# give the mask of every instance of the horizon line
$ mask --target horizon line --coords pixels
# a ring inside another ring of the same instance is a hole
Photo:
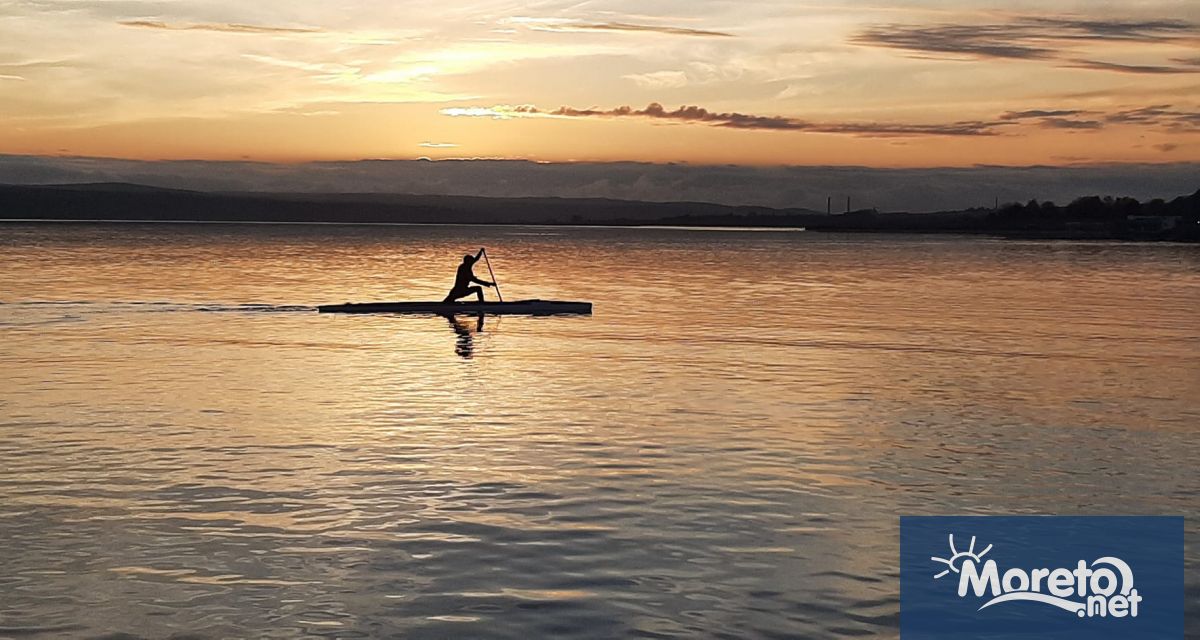
[[[68,160],[91,160],[144,163],[209,163],[295,166],[325,164],[344,164],[382,162],[425,163],[524,163],[532,165],[612,165],[679,166],[706,168],[732,167],[768,169],[772,168],[853,169],[882,171],[930,170],[1013,169],[1053,168],[1057,169],[1137,166],[1154,167],[1200,165],[1200,159],[1156,162],[1148,161],[1083,161],[1058,164],[1039,163],[1023,164],[1001,164],[981,163],[957,165],[875,165],[853,164],[770,164],[715,162],[624,160],[543,160],[519,157],[459,157],[431,158],[426,156],[412,157],[368,157],[333,159],[269,160],[245,158],[210,158],[188,157],[146,158],[94,155],[18,153],[0,151],[0,158],[14,158]]]

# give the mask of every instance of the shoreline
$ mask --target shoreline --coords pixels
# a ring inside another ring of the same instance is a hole
[[[1197,244],[1197,240],[1164,239],[1042,233],[1009,233],[955,229],[937,230],[791,227],[787,226],[713,225],[681,225],[631,222],[626,224],[610,222],[603,223],[553,222],[402,222],[314,221],[223,220],[157,219],[49,218],[0,218],[0,224],[65,225],[111,224],[116,225],[160,224],[179,225],[246,226],[413,227],[512,227],[535,228],[608,229],[625,229],[741,233],[799,233],[904,236],[949,236],[998,240],[1084,242],[1134,244],[1175,244],[1185,246]]]
[[[839,213],[688,202],[646,202],[597,199],[527,198],[518,199],[392,194],[250,194],[161,190],[130,184],[35,186],[0,185],[0,221],[34,223],[130,223],[394,225],[455,225],[637,228],[937,235],[970,235],[1005,239],[1200,243],[1200,192],[1166,201],[1160,199],[1142,203],[1132,199],[1087,196],[1061,207],[1048,203],[1009,204],[997,207],[923,213],[882,212],[872,208]]]

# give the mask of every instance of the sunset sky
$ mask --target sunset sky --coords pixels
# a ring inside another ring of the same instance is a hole
[[[309,0],[0,0],[0,153],[154,159],[349,160],[363,158],[520,158],[548,161],[633,161],[760,165],[855,165],[883,167],[1200,161],[1200,3],[1193,0],[1126,2],[1048,0],[995,3],[929,0],[908,2],[647,0],[511,2],[502,0],[317,2]]]

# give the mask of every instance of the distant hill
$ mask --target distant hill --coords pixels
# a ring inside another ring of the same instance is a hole
[[[988,234],[1009,237],[1200,241],[1200,192],[1167,200],[1157,199],[1143,203],[1130,198],[1084,197],[1064,206],[1045,203],[1008,204],[998,208],[928,213],[880,212],[868,209],[834,215],[803,209],[779,209],[694,202],[646,202],[591,198],[505,198],[365,193],[224,193],[166,189],[123,183],[28,186],[0,185],[0,219],[269,222],[648,225],[777,227],[802,227],[815,231]]]
[[[189,190],[168,188],[121,182],[97,182],[95,183],[81,183],[36,185],[35,188],[76,191],[93,191],[139,193],[167,192],[180,193],[199,193]]]
[[[659,203],[590,198],[497,198],[458,196],[357,193],[312,194],[288,193],[218,193],[163,189],[123,183],[22,186],[0,184],[0,219],[282,222],[525,224],[553,224],[644,223],[672,217],[773,217],[813,213],[802,209],[779,210],[762,207],[740,207],[694,202]]]

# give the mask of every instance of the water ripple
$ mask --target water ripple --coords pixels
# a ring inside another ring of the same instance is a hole
[[[0,367],[0,636],[28,638],[615,638],[895,637],[898,631],[897,515],[957,513],[1168,513],[1195,516],[1200,506],[1195,372],[1200,366],[1194,307],[1200,293],[1199,258],[1187,247],[1070,245],[823,236],[801,233],[713,234],[668,230],[415,227],[389,228],[106,225],[7,225],[0,239]],[[327,301],[439,298],[463,246],[488,245],[506,292],[523,297],[589,299],[597,306],[592,318],[487,318],[480,324],[424,318],[318,316],[312,308]],[[1200,616],[1200,561],[1190,551],[1186,609],[1192,636]],[[1188,517],[1188,542],[1200,532]]]

